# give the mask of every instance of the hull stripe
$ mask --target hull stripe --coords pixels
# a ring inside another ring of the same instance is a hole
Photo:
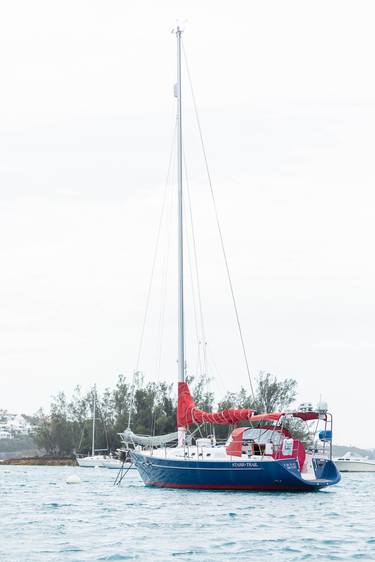
[[[299,491],[303,489],[312,489],[320,487],[318,486],[315,487],[310,485],[305,488],[301,486],[281,486],[280,484],[272,485],[234,485],[226,484],[228,485],[212,484],[214,485],[206,484],[184,484],[168,482],[146,481],[145,484],[147,486],[151,486],[167,488],[178,488],[201,489],[235,490],[272,490]]]
[[[162,465],[153,463],[146,468],[152,468],[156,467],[161,468],[166,468],[174,470],[195,470],[226,471],[234,471],[232,470],[239,471],[256,471],[254,470],[261,471],[265,469],[259,467],[239,467],[241,468],[233,467],[222,468],[208,467],[183,467],[167,465],[163,464]]]

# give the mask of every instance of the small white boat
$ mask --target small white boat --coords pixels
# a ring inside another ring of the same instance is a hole
[[[129,460],[123,461],[115,457],[110,453],[95,454],[95,435],[96,413],[96,393],[94,393],[93,400],[92,423],[93,421],[92,430],[92,448],[91,455],[83,456],[76,455],[77,462],[80,467],[91,468],[96,468],[121,469],[136,468]]]
[[[375,472],[375,461],[371,460],[366,457],[353,456],[349,451],[344,456],[335,458],[334,461],[336,465],[340,472]]]
[[[116,458],[111,455],[92,455],[84,457],[76,457],[77,462],[80,467],[101,468],[114,469],[118,470],[122,468],[125,470],[136,467],[130,462],[128,461],[123,462],[122,460]]]
[[[103,460],[103,455],[89,455],[91,456],[81,457],[76,457],[77,462],[80,467],[89,467],[94,468],[102,466]]]
[[[92,450],[91,454],[83,457],[78,455],[76,457],[77,462],[80,467],[89,467],[94,468],[102,466],[103,460],[106,457],[102,454],[95,454],[95,434],[96,412],[96,388],[93,395],[92,425]]]
[[[100,464],[101,468],[113,469],[117,469],[118,470],[122,469],[126,471],[130,469],[132,469],[136,470],[136,466],[129,460],[126,460],[124,463],[122,460],[112,457],[106,457],[101,465]]]

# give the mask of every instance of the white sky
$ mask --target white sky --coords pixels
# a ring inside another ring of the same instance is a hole
[[[28,412],[49,404],[51,395],[62,389],[70,393],[77,382],[86,388],[96,382],[100,388],[114,384],[118,373],[130,374],[135,366],[146,292],[167,167],[175,110],[172,88],[175,77],[175,41],[170,32],[178,16],[188,19],[185,41],[201,119],[252,371],[267,370],[281,377],[297,378],[300,400],[316,402],[321,393],[335,415],[336,442],[375,447],[372,428],[375,383],[374,151],[375,147],[374,8],[372,1],[271,1],[139,2],[78,0],[61,2],[21,1],[2,3],[0,23],[0,390],[0,407]],[[208,346],[220,374],[214,383],[219,396],[247,382],[214,227],[189,105],[186,118],[186,150],[196,223]],[[172,274],[170,305],[167,312],[161,378],[174,381],[176,347],[174,303],[175,289]],[[150,381],[155,376],[157,329],[150,319],[140,366]],[[189,371],[194,371],[193,351]]]

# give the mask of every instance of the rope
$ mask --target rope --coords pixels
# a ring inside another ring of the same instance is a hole
[[[204,159],[214,210],[223,256],[230,289],[238,329],[247,372],[251,391],[253,398],[255,398],[247,355],[239,316],[237,305],[232,282],[221,228],[219,218],[211,177],[209,169],[207,156],[203,138],[202,130],[197,109],[197,106],[187,59],[185,49],[183,43],[183,53],[193,102],[196,120],[202,148]]]
[[[129,466],[125,471],[125,462],[127,462],[127,461],[126,457],[123,461],[122,465],[119,470],[116,476],[116,478],[113,484],[113,486],[120,486],[123,480],[129,471],[132,467],[134,463],[132,461]]]

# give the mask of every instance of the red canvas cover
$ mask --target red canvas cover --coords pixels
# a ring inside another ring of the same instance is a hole
[[[198,409],[190,393],[189,387],[186,382],[178,382],[177,427],[184,427],[194,423],[234,424],[243,421],[259,422],[260,421],[269,421],[278,422],[280,418],[287,414],[284,412],[277,412],[254,415],[255,410],[249,409],[228,409],[212,413],[205,412]],[[320,414],[317,412],[293,412],[291,415],[307,421],[319,418]]]
[[[281,448],[277,451],[273,455],[275,459],[281,459],[294,458],[298,460],[300,470],[302,470],[305,461],[306,455],[305,448],[303,444],[298,440],[294,439],[293,444],[293,450],[291,455],[283,455]]]
[[[321,418],[322,414],[318,412],[310,411],[302,412],[293,412],[289,414],[285,412],[279,412],[267,413],[259,414],[252,416],[251,420],[252,422],[261,421],[278,421],[282,416],[290,415],[294,417],[299,418],[305,421],[309,421]]]
[[[264,421],[277,421],[285,414],[277,412],[273,412],[275,413],[266,413],[254,415],[251,418],[251,422]]]
[[[304,446],[299,440],[294,439],[293,444],[293,450],[291,455],[283,455],[281,443],[279,448],[275,450],[272,456],[276,459],[281,459],[294,458],[298,460],[300,470],[302,470],[305,460],[306,454]],[[243,433],[249,429],[247,428],[237,428],[232,431],[228,445],[226,445],[226,451],[228,455],[242,457]],[[285,437],[290,438],[290,434],[285,430],[279,428],[275,430],[285,435]]]
[[[225,447],[228,455],[233,456],[237,456],[242,457],[243,432],[249,428],[235,428],[231,434],[231,438],[229,444]]]
[[[318,412],[310,411],[304,411],[302,412],[295,412],[293,413],[293,417],[297,417],[305,421],[307,421],[314,420],[319,418],[322,419],[326,419],[326,414],[322,414]]]
[[[198,409],[192,397],[187,382],[179,382],[178,387],[177,427],[184,427],[190,424],[195,423],[231,424],[250,419],[254,411],[250,409],[228,409],[213,413],[208,413]]]

